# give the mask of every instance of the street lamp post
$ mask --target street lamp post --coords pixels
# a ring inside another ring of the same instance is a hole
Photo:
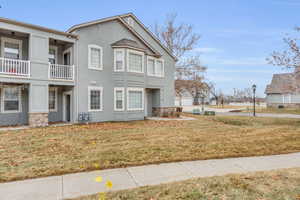
[[[255,118],[256,114],[256,87],[258,87],[254,84],[252,87],[253,91],[253,115]]]

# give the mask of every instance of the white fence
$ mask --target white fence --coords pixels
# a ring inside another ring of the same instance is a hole
[[[49,79],[53,79],[64,80],[74,81],[74,65],[71,66],[67,65],[53,64],[49,64]]]
[[[30,61],[13,59],[1,58],[0,59],[0,74],[6,75],[23,76],[29,77],[30,75]]]

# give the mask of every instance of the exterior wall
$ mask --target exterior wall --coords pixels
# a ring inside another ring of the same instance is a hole
[[[126,93],[126,89],[129,87],[147,88],[158,89],[159,93],[159,98],[156,99],[156,105],[165,106],[174,106],[174,62],[172,58],[159,48],[165,62],[164,66],[165,72],[165,77],[161,78],[147,76],[146,61],[146,55],[144,59],[145,72],[143,74],[127,72],[114,72],[113,62],[114,60],[114,52],[111,44],[124,38],[134,40],[140,43],[140,45],[145,47],[129,30],[117,21],[113,21],[79,29],[73,33],[78,34],[80,39],[78,42],[78,55],[80,55],[78,63],[78,97],[78,112],[88,112],[88,86],[96,86],[103,87],[103,111],[97,112],[90,112],[92,122],[107,121],[139,120],[145,118],[145,111],[126,111],[127,100]],[[94,44],[103,47],[103,70],[100,71],[96,70],[88,69],[88,44]],[[114,106],[113,102],[114,98],[114,87],[125,87],[125,111],[114,111]],[[127,69],[127,62],[125,58],[125,69]],[[153,41],[149,41],[154,47],[155,45]]]
[[[49,113],[48,118],[49,116],[49,122],[59,122],[63,121],[63,99],[62,95],[64,90],[63,89],[62,87],[58,87],[57,90],[58,90],[57,93],[57,110],[55,111],[49,111]]]
[[[20,113],[3,113],[1,110],[0,115],[0,126],[8,126],[23,125],[28,124],[28,89],[23,89],[25,90],[21,90],[21,103],[22,109]],[[2,92],[1,88],[0,90],[0,94]],[[2,103],[0,100],[0,104]],[[1,98],[1,94],[0,96]]]
[[[298,94],[268,94],[266,100],[268,108],[269,107],[275,107],[277,108],[278,106],[291,107],[300,107],[300,95]]]

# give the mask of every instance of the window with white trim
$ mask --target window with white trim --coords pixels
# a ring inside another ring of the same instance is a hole
[[[144,110],[144,89],[142,88],[128,88],[127,91],[127,110],[132,111]]]
[[[156,71],[156,76],[161,77],[165,76],[164,75],[164,61],[161,59],[157,59],[156,62],[156,67],[155,65]]]
[[[114,49],[114,70],[117,72],[124,71],[125,69],[125,50],[123,49]]]
[[[88,48],[88,65],[90,69],[102,70],[103,68],[103,59],[102,61],[103,55],[103,51],[102,47],[101,47],[97,45],[89,45]]]
[[[2,89],[2,111],[5,113],[10,113],[21,112],[21,89],[18,87],[7,87]]]
[[[126,23],[127,22],[129,26],[134,27],[134,21],[132,17],[127,17],[126,19]]]
[[[2,46],[1,50],[2,54],[2,57],[10,59],[22,59],[22,41],[20,40],[8,38],[3,37],[1,41],[1,46]]]
[[[153,58],[149,58],[148,56],[147,61],[147,69],[148,75],[153,76],[155,75],[155,59]]]
[[[124,88],[114,88],[114,110],[117,111],[123,111],[125,110],[124,105],[124,99],[125,95],[124,92]]]
[[[50,88],[49,89],[49,111],[53,112],[57,112],[57,99],[58,97],[57,98],[58,91],[57,93],[57,88],[52,87]]]
[[[97,111],[102,111],[103,109],[103,88],[101,87],[89,87],[88,90],[89,91],[88,98],[88,107],[90,112]]]
[[[56,64],[57,62],[57,47],[55,46],[49,46],[49,47],[48,62],[52,64]]]
[[[164,60],[160,59],[157,59],[153,57],[149,56],[147,58],[147,74],[150,76],[163,77],[164,75]]]
[[[128,72],[144,73],[144,53],[142,52],[132,50],[128,50],[127,53],[127,62],[128,68],[127,66]]]

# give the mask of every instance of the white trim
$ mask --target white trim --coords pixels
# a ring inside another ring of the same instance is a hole
[[[127,110],[130,111],[143,111],[144,109],[144,102],[145,104],[144,100],[145,96],[144,97],[145,91],[144,93],[144,88],[127,88]],[[129,108],[129,92],[131,91],[141,91],[142,93],[142,108]]]
[[[115,87],[114,90],[114,110],[117,111],[124,111],[125,109],[125,88],[123,87]],[[116,101],[116,91],[122,91],[122,109],[119,109],[115,106],[117,106]]]
[[[63,96],[62,94],[63,100],[63,120],[65,123],[66,119],[66,99],[65,99],[67,95],[70,95],[70,122],[74,121],[73,120],[73,102],[72,97],[73,99],[72,91],[66,91],[68,92],[63,92]]]
[[[98,70],[103,70],[103,48],[100,46],[94,44],[90,44],[89,46],[88,44],[88,67],[89,69]],[[94,66],[91,64],[91,50],[92,48],[99,49],[100,51],[100,63],[97,63],[100,65]]]
[[[134,27],[134,19],[133,18],[129,16],[130,17],[125,18],[127,23],[128,23],[129,26]]]
[[[57,112],[58,108],[57,110],[58,104],[58,88],[56,87],[49,87],[49,92],[52,91],[56,92],[55,93],[55,109],[51,109],[49,108],[49,112]],[[51,98],[48,98],[48,102],[49,100]],[[49,102],[48,105],[49,106]]]
[[[1,109],[2,113],[8,114],[9,113],[18,113],[22,112],[22,98],[21,94],[22,96],[21,88],[16,86],[6,86],[8,87],[1,88]],[[19,102],[18,108],[20,109],[16,110],[5,111],[4,103],[5,99],[4,101],[5,88],[6,89],[8,88],[18,88],[18,104]]]
[[[159,66],[157,64],[158,61],[160,61],[162,62],[162,67],[161,71],[162,69],[161,74],[158,74],[155,76],[160,77],[164,77],[165,75],[165,71],[164,67],[165,69],[164,64],[165,66],[164,62],[165,64],[164,59],[157,59],[156,58],[155,67]]]
[[[103,87],[92,86],[88,86],[88,112],[96,112],[103,111]],[[100,109],[94,110],[93,110],[90,108],[91,104],[90,105],[91,101],[90,95],[92,90],[96,90],[100,91]]]
[[[1,37],[1,57],[4,57],[5,53],[4,50],[5,44],[4,46],[5,42],[7,42],[17,44],[19,45],[19,58],[20,56],[19,60],[22,60],[22,42],[23,44],[22,40],[14,39],[5,37]]]
[[[155,77],[159,77],[163,78],[165,74],[164,65],[164,60],[162,59],[158,59],[152,56],[147,56],[147,75],[150,76]],[[149,60],[153,60],[154,62],[154,72],[152,75],[149,71]],[[162,69],[161,73],[162,72],[161,74],[157,74],[157,70],[158,64],[157,64],[160,60],[162,63],[162,67],[161,71]]]
[[[58,64],[58,47],[53,45],[49,45],[48,58],[49,59],[50,54],[49,53],[50,49],[56,50],[55,51],[55,64]]]
[[[125,49],[114,49],[114,71],[117,72],[124,72],[125,70]],[[117,56],[116,56],[118,51],[121,52],[122,52],[123,56],[122,55],[123,59],[122,60],[123,64],[122,69],[118,70],[117,71],[117,66],[116,62],[117,60]]]
[[[144,52],[133,50],[127,49],[127,60],[126,58],[127,62],[127,70],[128,72],[139,73],[144,73],[144,56],[145,58]],[[129,63],[130,65],[129,59],[129,55],[130,53],[137,54],[137,55],[141,55],[142,57],[142,71],[138,71],[130,70]]]

